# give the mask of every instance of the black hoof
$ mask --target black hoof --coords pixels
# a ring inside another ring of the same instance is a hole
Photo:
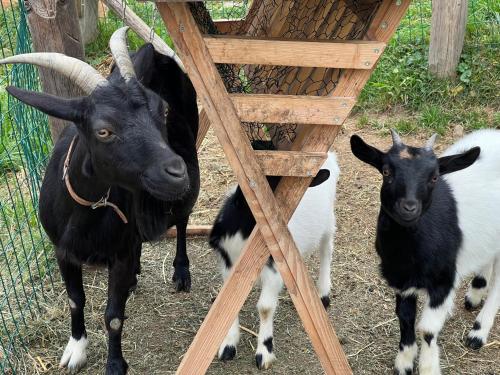
[[[413,375],[413,369],[405,369],[404,372],[400,372],[399,370],[395,369],[394,370],[394,375]]]
[[[256,366],[259,370],[263,370],[264,368],[263,363],[263,359],[262,354],[258,354],[255,356]]]
[[[179,292],[183,291],[185,292],[189,292],[191,288],[191,277],[190,272],[188,267],[179,267],[174,270],[174,274],[172,278],[176,291]]]
[[[330,305],[330,298],[328,295],[326,296],[321,297],[321,300],[323,305],[325,309],[329,309],[328,308]]]
[[[471,302],[467,297],[465,297],[464,304],[465,309],[469,311],[471,311],[475,308]]]
[[[467,337],[465,344],[468,348],[475,350],[478,350],[484,345],[483,340],[477,337]]]
[[[128,365],[125,360],[123,358],[119,359],[108,360],[106,367],[106,370],[105,374],[108,375],[124,375],[127,373]]]
[[[229,361],[234,359],[236,354],[236,348],[233,346],[226,346],[224,349],[222,354],[219,359],[222,361]]]

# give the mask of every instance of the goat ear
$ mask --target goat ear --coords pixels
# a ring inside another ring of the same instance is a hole
[[[314,177],[309,186],[312,187],[320,185],[327,180],[330,176],[330,171],[326,169],[320,169],[316,176]]]
[[[352,152],[357,158],[366,163],[371,165],[377,169],[377,170],[381,171],[383,162],[383,157],[384,153],[376,148],[367,144],[357,135],[353,135],[350,140],[351,148]]]
[[[439,171],[440,175],[442,175],[453,172],[461,170],[466,168],[473,164],[478,158],[480,154],[480,147],[474,147],[462,153],[448,156],[442,157],[438,159],[439,165]]]
[[[24,103],[33,107],[49,115],[57,118],[74,122],[82,122],[85,111],[85,98],[67,99],[48,94],[24,90],[13,86],[9,86],[5,89],[13,96]]]

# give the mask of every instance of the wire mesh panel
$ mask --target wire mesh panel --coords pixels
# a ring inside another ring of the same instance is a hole
[[[202,33],[212,35],[225,34],[255,37],[278,38],[294,40],[359,40],[363,38],[370,23],[381,2],[380,0],[355,0],[339,1],[319,0],[297,1],[263,0],[251,1],[209,1],[191,4],[191,8]],[[216,64],[230,93],[243,93],[324,96],[330,94],[334,89],[342,73],[342,69],[259,65],[238,65]],[[295,139],[297,124],[276,125],[253,123],[243,123],[250,140],[262,140],[271,139],[277,147],[291,142]]]
[[[0,74],[0,373],[15,373],[20,366],[18,362],[23,345],[22,336],[40,309],[40,304],[46,300],[44,286],[50,285],[52,265],[50,246],[39,223],[37,212],[39,183],[51,144],[46,115],[25,106],[6,94],[5,87],[9,84],[32,90],[39,90],[37,70],[31,66],[20,65],[15,67],[0,67]],[[1,7],[0,49],[2,58],[17,53],[30,52],[30,41],[23,4],[3,1]]]

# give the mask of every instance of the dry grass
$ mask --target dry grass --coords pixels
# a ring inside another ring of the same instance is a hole
[[[394,314],[394,296],[378,275],[378,260],[373,248],[380,179],[373,170],[354,159],[348,148],[348,136],[356,129],[351,125],[346,128],[336,143],[342,173],[339,185],[337,207],[338,229],[333,270],[333,306],[329,312],[355,374],[390,374],[397,347],[399,330]],[[193,287],[191,294],[175,294],[170,282],[171,266],[176,246],[172,240],[145,246],[142,259],[143,271],[137,291],[128,301],[123,344],[124,354],[130,366],[130,374],[169,374],[174,372],[216,294],[220,284],[214,255],[204,239],[191,239],[188,244],[192,267]],[[464,347],[463,341],[474,320],[474,314],[462,309],[463,290],[459,295],[454,316],[447,323],[440,340],[443,374],[500,374],[500,326],[498,318],[489,340],[492,344],[478,352],[473,352]],[[49,373],[58,374],[57,364],[69,334],[69,311],[62,283],[58,282],[43,316],[33,322],[29,340],[29,353],[24,359],[25,374]],[[321,369],[288,295],[283,292],[275,323],[275,341],[278,360],[269,374],[322,374]],[[233,176],[213,135],[209,134],[200,152],[203,190],[192,218],[193,223],[210,223],[218,210],[223,193],[233,181]],[[89,270],[85,276],[87,296],[86,319],[90,344],[88,354],[89,363],[82,374],[103,374],[106,357],[106,338],[103,320],[106,298],[106,276],[104,271]],[[257,374],[254,364],[253,354],[256,340],[251,333],[243,332],[236,360],[226,364],[214,361],[208,374]],[[253,331],[258,331],[258,317],[254,307],[258,295],[254,290],[242,311],[241,324]],[[389,136],[382,137],[372,131],[362,130],[363,137],[381,147],[389,145]],[[316,270],[317,258],[308,260],[310,268]],[[451,136],[441,141],[441,145],[452,141]]]

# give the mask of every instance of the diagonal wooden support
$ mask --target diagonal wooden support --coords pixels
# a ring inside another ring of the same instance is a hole
[[[223,287],[184,358],[178,370],[179,374],[203,374],[210,364],[217,349],[248,295],[269,254],[261,230],[271,230],[267,221],[263,225],[258,221],[258,225],[250,236],[247,246]],[[197,59],[205,59],[203,43],[192,39],[192,31],[183,20],[191,17],[184,4],[180,10],[186,13],[174,14],[178,6],[159,4],[158,6],[185,63],[191,67],[187,70],[200,96],[205,96],[208,91],[198,70]],[[409,0],[398,1],[384,0],[375,17],[373,25],[369,30],[370,40],[388,41],[408,6]],[[282,223],[288,221],[310,182],[311,178],[297,178],[287,177],[282,180],[276,191],[276,200],[283,216]],[[339,126],[316,126],[308,125],[294,144],[293,150],[320,152],[326,152],[333,142],[338,131]],[[331,353],[323,351],[325,347],[318,345],[317,340],[322,338],[314,330],[314,318],[299,310],[300,315],[319,355],[326,373],[351,374],[343,353]],[[371,74],[357,74],[355,70],[346,72],[351,78],[338,85],[336,96],[356,96]],[[225,129],[217,112],[220,103],[210,102],[211,96],[201,98],[204,106],[210,103],[212,115],[219,121],[217,125],[218,137],[229,139],[227,133],[220,131]],[[340,357],[340,362],[337,366],[328,358],[328,354]],[[299,288],[294,290],[289,288],[295,303],[298,297],[292,293],[301,293]],[[308,298],[319,301],[313,287],[308,290],[313,292]],[[210,79],[218,80],[223,93],[225,91],[216,72]],[[298,256],[298,274],[301,275],[303,264]],[[255,195],[251,195],[253,205],[260,203]],[[288,252],[284,261],[294,261]],[[207,65],[215,70],[210,60]],[[248,180],[243,180],[249,188]],[[280,273],[284,266],[280,264]],[[308,275],[304,273],[307,283]],[[247,178],[244,172],[242,178]],[[191,55],[192,49],[196,51]],[[349,85],[351,79],[353,84]]]
[[[233,168],[240,186],[255,217],[260,233],[273,257],[297,309],[325,371],[330,374],[350,374],[349,366],[319,298],[298,250],[280,213],[280,209],[263,173],[256,162],[252,148],[243,130],[239,119],[216,68],[207,51],[200,33],[187,5],[183,4],[161,4],[157,6],[187,67],[188,72],[215,131]],[[187,374],[200,373],[199,359],[195,366],[184,358],[178,372]]]

